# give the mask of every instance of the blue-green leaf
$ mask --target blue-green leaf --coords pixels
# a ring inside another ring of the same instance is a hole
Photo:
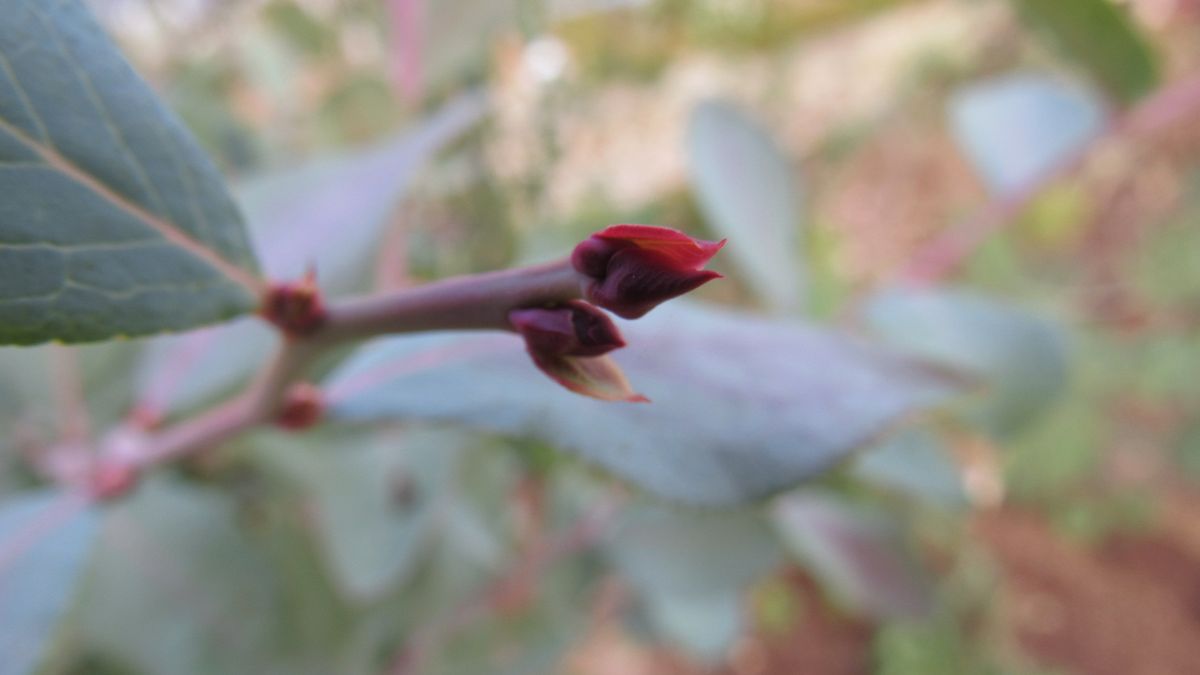
[[[756,510],[724,512],[693,512],[641,505],[629,508],[609,539],[605,548],[623,575],[636,590],[656,629],[695,657],[712,661],[721,657],[745,628],[741,599],[749,585],[782,563],[783,555],[767,520]]]
[[[256,264],[240,216],[218,172],[181,125],[133,71],[78,0],[14,0],[5,4],[0,30],[0,195],[0,343],[30,344],[49,340],[86,341],[183,329],[227,319],[250,310],[257,302]]]
[[[732,105],[721,102],[706,102],[697,106],[692,113],[688,134],[690,172],[697,198],[711,226],[721,235],[731,240],[728,252],[752,286],[777,310],[795,310],[802,304],[805,284],[802,275],[800,236],[800,182],[770,134]]]
[[[98,529],[99,520],[95,511],[76,497],[56,491],[47,490],[21,495],[0,503],[0,675],[23,675],[35,672],[57,633],[58,626],[68,608]]]
[[[384,339],[367,345],[329,380],[333,417],[355,420],[422,419],[455,422],[481,430],[535,437],[568,450],[660,495],[691,503],[726,505],[757,499],[817,475],[908,414],[941,401],[953,390],[945,381],[927,371],[840,333],[792,321],[776,321],[675,303],[621,327],[630,346],[613,354],[637,390],[652,400],[641,404],[597,401],[566,392],[535,369],[515,336],[442,333]]]
[[[799,492],[780,499],[775,505],[776,522],[784,541],[835,599],[852,609],[870,616],[882,618],[911,617],[923,615],[932,608],[932,587],[927,576],[905,546],[898,523],[884,514],[853,505],[833,495],[816,492]]]
[[[908,353],[980,376],[988,394],[972,415],[992,434],[1003,435],[1017,431],[1041,415],[1066,387],[1069,366],[1066,335],[1058,325],[1033,313],[967,291],[895,288],[886,290],[871,298],[866,306],[865,317],[870,327],[890,343]]]
[[[340,430],[336,436],[326,433],[297,444],[296,440],[258,445],[258,456],[300,487],[311,504],[315,532],[337,585],[348,597],[361,602],[373,601],[398,584],[413,570],[438,519],[446,514],[448,485],[456,467],[459,451],[469,443],[469,437],[449,431],[412,429],[365,435]]]
[[[1004,76],[971,84],[954,95],[950,102],[949,115],[956,140],[992,192],[1001,195],[1016,193],[1038,183],[1069,161],[1102,131],[1106,116],[1101,102],[1091,91],[1061,78],[1030,74]]]

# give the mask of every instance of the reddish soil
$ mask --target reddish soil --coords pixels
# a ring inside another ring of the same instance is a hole
[[[1036,515],[1015,510],[1004,510],[982,516],[977,523],[979,536],[988,543],[1005,574],[1004,602],[1013,631],[1026,651],[1038,662],[1071,672],[1092,675],[1200,675],[1200,536],[1200,500],[1172,498],[1164,505],[1162,522],[1152,533],[1115,535],[1099,546],[1087,547],[1066,541]]]

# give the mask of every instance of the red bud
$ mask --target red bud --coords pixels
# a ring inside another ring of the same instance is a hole
[[[713,242],[695,239],[677,230],[663,227],[640,225],[613,225],[591,236],[576,247],[572,255],[572,263],[577,271],[591,278],[585,293],[588,300],[625,318],[639,318],[662,302],[686,293],[721,275],[701,268],[724,246],[725,241]]]

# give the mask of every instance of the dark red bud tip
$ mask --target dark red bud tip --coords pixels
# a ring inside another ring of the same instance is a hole
[[[514,310],[509,315],[510,323],[525,340],[529,353],[549,356],[598,356],[625,346],[624,340],[612,320],[601,310],[584,302],[571,300],[550,307]]]
[[[294,431],[304,430],[316,424],[323,415],[325,408],[325,399],[319,388],[309,383],[298,383],[291,388],[286,395],[283,405],[275,421],[276,425],[282,428]]]
[[[721,275],[701,268],[725,245],[725,240],[714,242],[695,239],[677,230],[663,227],[625,224],[611,226],[593,235],[577,246],[572,256],[572,263],[577,271],[591,278],[585,293],[588,300],[625,318],[639,318],[662,302],[686,293]]]
[[[103,502],[114,500],[129,493],[138,483],[140,476],[140,470],[134,466],[121,462],[103,462],[95,466],[88,480],[88,489],[92,499]]]
[[[263,317],[288,335],[308,335],[322,326],[326,318],[326,312],[321,294],[316,282],[315,273],[311,271],[298,282],[279,283],[272,285],[266,293],[260,312]]]

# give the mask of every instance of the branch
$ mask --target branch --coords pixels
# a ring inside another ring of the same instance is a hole
[[[943,232],[916,254],[901,276],[906,280],[919,283],[933,283],[946,278],[963,264],[968,257],[993,234],[1019,215],[1051,185],[1079,172],[1098,148],[1105,147],[1117,140],[1130,140],[1157,135],[1179,123],[1200,114],[1200,75],[1193,75],[1161,90],[1141,104],[1127,112],[1110,125],[1108,131],[1065,158],[1057,167],[1015,192],[998,197],[987,204],[971,218]]]
[[[284,335],[281,346],[272,360],[241,394],[198,416],[158,432],[146,434],[136,451],[108,449],[108,460],[136,471],[191,455],[220,444],[250,428],[272,422],[280,413],[288,390],[302,379],[309,366],[320,356],[341,345],[381,335],[433,330],[512,330],[507,317],[513,309],[555,303],[580,297],[583,280],[566,259],[542,265],[459,277],[330,304],[320,325],[306,333]]]

